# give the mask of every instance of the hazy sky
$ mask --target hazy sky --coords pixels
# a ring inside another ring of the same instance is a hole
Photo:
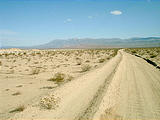
[[[87,38],[85,37],[94,38],[120,38],[141,37],[156,36],[160,36],[160,0],[0,0],[0,38],[1,44],[10,45],[31,45],[42,44],[50,41],[54,39],[81,38]]]

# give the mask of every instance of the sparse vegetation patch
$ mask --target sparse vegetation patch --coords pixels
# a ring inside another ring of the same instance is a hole
[[[13,110],[10,111],[10,113],[16,112],[20,112],[24,111],[25,107],[24,105],[21,105],[19,106]]]
[[[58,102],[61,100],[59,98],[54,96],[55,95],[48,95],[50,96],[46,96],[42,98],[41,97],[40,103],[40,107],[46,109],[56,109],[54,108],[58,107]]]

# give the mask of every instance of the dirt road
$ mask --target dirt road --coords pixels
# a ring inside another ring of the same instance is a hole
[[[103,101],[99,107],[97,112],[94,116],[94,119],[113,119],[136,120],[134,119],[143,120],[159,120],[160,118],[160,71],[159,71],[151,65],[142,59],[131,55],[124,52],[122,52],[123,56],[123,58],[117,70],[105,96],[103,97]]]
[[[88,73],[77,79],[62,86],[58,88],[52,93],[55,97],[59,99],[55,108],[50,110],[44,109],[39,106],[39,101],[31,106],[28,107],[22,112],[15,114],[14,119],[48,119],[71,120],[89,120],[93,119],[98,120],[127,120],[143,119],[147,120],[151,119],[155,120],[160,120],[160,71],[155,68],[142,59],[131,55],[126,53],[121,50],[116,57],[112,59],[102,67]]]

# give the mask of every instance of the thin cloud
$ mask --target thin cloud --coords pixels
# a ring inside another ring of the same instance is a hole
[[[73,19],[69,18],[65,20],[64,23],[71,22],[72,20]]]
[[[121,15],[122,13],[122,11],[118,10],[113,10],[115,11],[111,11],[110,14],[115,15]]]

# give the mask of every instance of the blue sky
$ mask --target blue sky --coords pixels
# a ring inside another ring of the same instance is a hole
[[[160,0],[0,0],[0,38],[1,44],[10,45],[26,46],[31,45],[36,45],[46,43],[54,39],[82,38],[122,38],[139,37],[160,36]]]

